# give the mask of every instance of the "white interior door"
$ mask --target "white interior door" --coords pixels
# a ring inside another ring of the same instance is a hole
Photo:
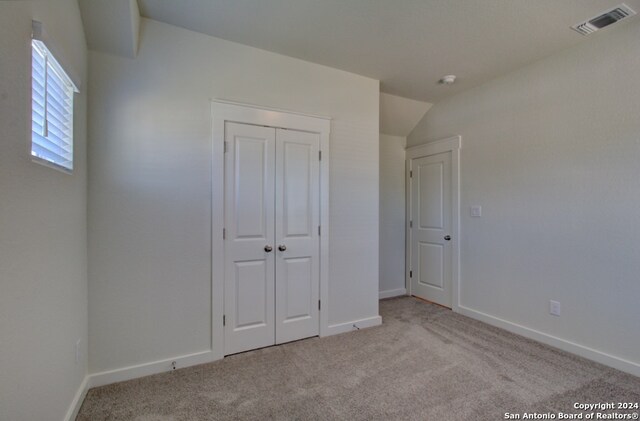
[[[227,122],[225,126],[225,138],[227,149],[225,160],[225,285],[224,289],[225,323],[224,355],[275,344],[275,261],[274,257],[275,213],[274,201],[275,193],[275,129]]]
[[[319,335],[319,227],[320,223],[319,200],[319,134],[226,122],[225,127],[225,139],[227,146],[225,161],[225,288],[224,307],[225,355]]]
[[[451,241],[452,215],[452,160],[451,151],[428,156],[411,159],[411,232],[410,287],[413,295],[451,308],[452,294],[452,245]]]
[[[320,224],[319,205],[319,134],[290,130],[277,129],[276,136],[276,280],[276,344],[319,335],[319,238],[318,228]]]

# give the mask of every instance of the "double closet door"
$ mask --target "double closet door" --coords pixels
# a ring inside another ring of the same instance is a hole
[[[319,335],[319,223],[319,134],[260,126],[227,122],[225,128],[225,262],[224,315],[225,355]]]

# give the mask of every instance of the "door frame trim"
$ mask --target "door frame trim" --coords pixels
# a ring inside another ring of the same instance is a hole
[[[328,314],[329,232],[329,168],[331,119],[250,104],[244,104],[221,100],[211,100],[212,132],[211,199],[211,333],[210,349],[212,361],[224,358],[224,330],[223,326],[224,304],[224,242],[223,238],[224,220],[224,155],[225,121],[318,133],[320,137],[320,149],[322,156],[320,163],[320,222],[321,226],[320,247],[320,299],[322,303],[319,320],[319,336],[329,335]]]
[[[411,210],[411,198],[412,180],[410,173],[413,159],[429,156],[442,153],[451,152],[451,169],[452,175],[451,186],[453,190],[452,195],[452,289],[452,311],[460,312],[460,150],[462,146],[462,139],[461,135],[457,135],[424,144],[406,148],[405,183],[406,210],[405,231],[405,285],[408,295],[411,295],[411,283],[409,274],[411,266],[411,229],[408,222],[412,219]]]

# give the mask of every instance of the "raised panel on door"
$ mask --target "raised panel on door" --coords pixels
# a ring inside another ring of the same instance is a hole
[[[424,242],[420,242],[418,245],[419,249],[418,254],[419,270],[416,270],[417,280],[420,284],[437,288],[441,290],[445,288],[444,277],[444,246],[440,244],[436,244]]]
[[[437,161],[435,162],[418,164],[417,173],[417,182],[420,187],[418,191],[419,195],[419,212],[417,215],[418,223],[418,227],[422,229],[444,229],[444,202],[443,198],[444,182],[444,162]]]
[[[233,322],[233,326],[235,330],[243,330],[255,327],[265,326],[268,322],[268,311],[270,311],[270,307],[266,301],[269,295],[266,290],[268,286],[268,282],[264,282],[267,277],[267,264],[266,260],[254,260],[250,261],[239,261],[235,262],[235,286],[235,308]]]
[[[274,251],[266,252],[265,246],[274,247],[275,216],[274,207],[275,183],[275,129],[235,123],[225,123],[225,140],[227,144],[225,161],[225,355],[275,344],[274,304],[275,262]]]
[[[287,293],[280,298],[284,300],[283,307],[284,312],[283,317],[283,323],[291,323],[309,318],[313,310],[313,259],[310,257],[302,257],[300,258],[283,258],[282,263],[279,267],[280,271],[278,281],[286,284],[281,285],[282,290]]]
[[[446,239],[451,233],[452,209],[451,176],[451,152],[413,159],[411,163],[411,169],[413,173],[411,188],[411,217],[413,222],[411,230],[411,294],[448,307],[451,307],[451,267],[452,257],[451,242]]]
[[[276,344],[319,335],[319,243],[318,228],[320,219],[319,210],[319,162],[318,158],[319,134],[288,130],[278,129],[276,133],[276,324]]]

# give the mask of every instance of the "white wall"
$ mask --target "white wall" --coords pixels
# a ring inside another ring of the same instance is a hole
[[[207,350],[210,345],[211,155],[210,98],[226,99],[333,117],[330,154],[331,264],[328,308],[330,325],[378,316],[378,127],[379,81],[206,36],[144,18],[138,57],[131,59],[94,52],[90,54],[91,77],[90,126],[89,256],[90,266],[90,371],[99,372]]]
[[[75,97],[74,118],[74,174],[69,175],[32,162],[30,158],[31,56],[31,20],[42,21],[51,48],[68,72],[76,76],[81,84],[86,82],[87,53],[79,10],[76,0],[60,0],[55,2],[0,2],[0,306],[0,420],[18,421],[59,420],[64,418],[86,374],[87,314],[86,237],[86,88]],[[75,364],[75,344],[80,338],[83,358]]]
[[[380,299],[405,294],[405,177],[405,151],[406,137],[387,135],[380,133],[380,229],[379,266],[380,279],[379,281]]]
[[[461,304],[465,307],[587,347],[629,362],[625,364],[612,358],[606,361],[640,374],[640,316],[638,302],[640,295],[640,222],[638,218],[640,205],[640,50],[640,21],[594,35],[577,47],[535,63],[508,75],[434,105],[408,139],[409,146],[457,134],[462,135],[461,166]],[[562,303],[562,317],[549,316],[548,309],[550,298]],[[469,218],[469,205],[483,205],[483,218]]]

